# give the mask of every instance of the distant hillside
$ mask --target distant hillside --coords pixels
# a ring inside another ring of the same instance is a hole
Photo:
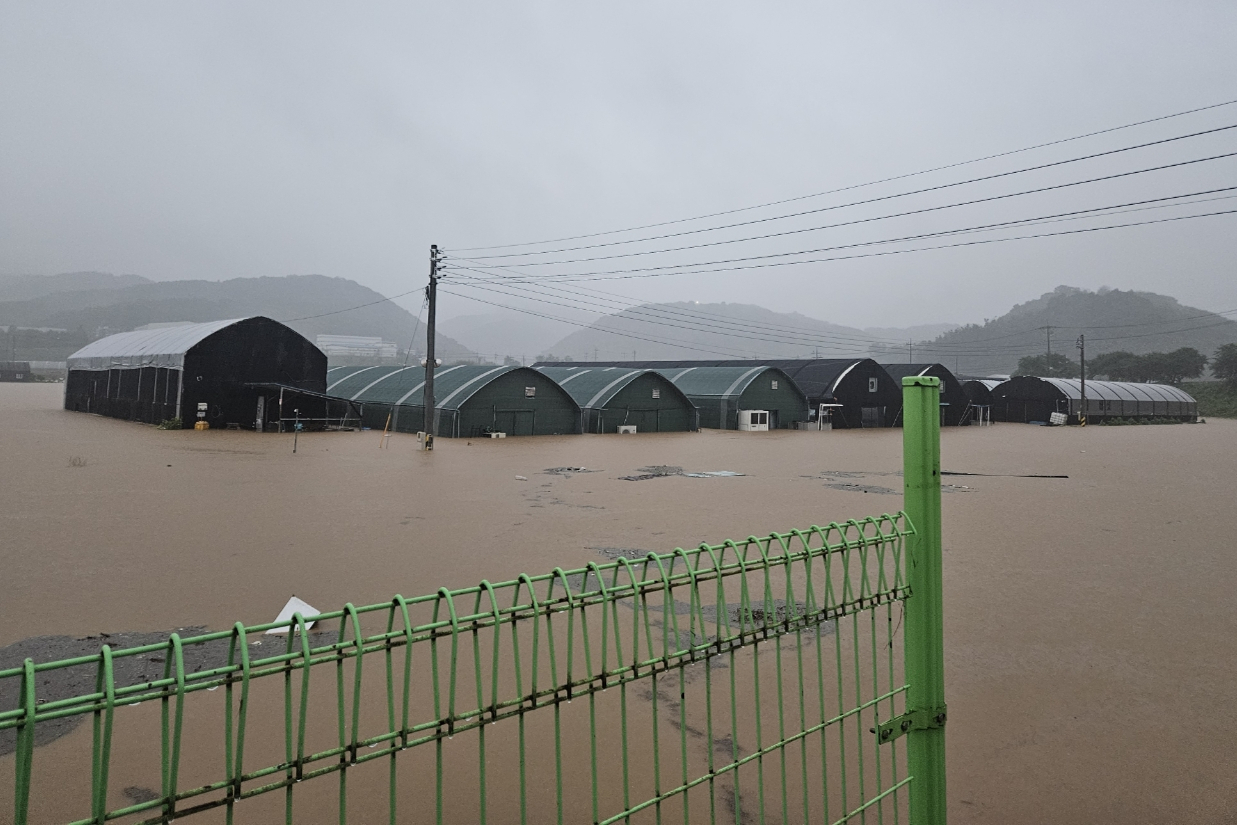
[[[934,338],[958,328],[961,325],[954,323],[943,323],[939,324],[927,324],[908,327],[866,327],[862,330],[869,335],[880,339],[922,341]]]
[[[130,330],[151,323],[182,321],[199,322],[261,314],[284,322],[312,340],[319,334],[378,336],[398,344],[401,350],[408,347],[414,332],[416,317],[379,294],[351,280],[314,275],[234,279],[220,282],[196,280],[157,282],[145,281],[122,287],[47,291],[38,297],[0,302],[0,326],[45,327],[67,329],[77,347],[106,333]],[[437,348],[442,359],[474,358],[471,352],[452,339],[439,334]],[[424,328],[422,324],[413,347],[418,354],[424,350]],[[54,285],[77,276],[49,276]],[[59,360],[44,348],[39,354],[48,360]],[[69,349],[60,358],[77,348],[67,341],[60,347]],[[20,332],[17,340],[18,358],[23,357]],[[103,273],[84,273],[95,277]]]
[[[1121,350],[1139,354],[1193,347],[1210,357],[1220,345],[1237,341],[1237,322],[1179,303],[1173,298],[1153,293],[1102,289],[1094,292],[1063,285],[1037,299],[1018,305],[999,318],[958,328],[927,343],[915,345],[915,360],[937,360],[964,374],[1011,374],[1021,356],[1042,353],[1046,350],[1046,326],[1052,326],[1052,350],[1077,358],[1076,337],[1085,332],[1088,356]]]
[[[87,290],[118,289],[152,282],[148,279],[135,275],[114,275],[110,273],[94,272],[76,272],[47,276],[30,275],[14,276],[0,276],[0,302],[25,301],[62,293]]]
[[[505,355],[531,363],[539,353],[545,353],[567,334],[578,327],[568,323],[535,316],[508,309],[503,309],[487,313],[461,316],[439,321],[439,328],[464,345],[489,361],[500,363]],[[571,316],[578,323],[588,324],[598,318],[597,313],[575,313],[571,310],[555,307],[555,315]]]
[[[603,317],[588,327],[566,336],[541,355],[580,360],[613,360],[633,358],[640,360],[722,357],[737,358],[845,357],[866,356],[874,337],[859,329],[833,324],[796,313],[779,313],[755,305],[727,303],[706,304],[681,302],[662,304],[647,304]]]

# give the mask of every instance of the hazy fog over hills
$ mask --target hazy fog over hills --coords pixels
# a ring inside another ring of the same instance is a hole
[[[65,329],[74,337],[59,349],[78,347],[102,334],[129,330],[152,323],[212,321],[261,314],[282,321],[312,340],[320,334],[377,336],[396,343],[402,351],[413,341],[416,354],[425,350],[425,327],[411,313],[372,290],[348,279],[315,275],[231,279],[224,281],[187,280],[154,282],[135,276],[111,276],[101,272],[69,275],[17,279],[16,286],[10,287],[11,278],[0,283],[0,298],[16,293],[37,296],[22,300],[0,300],[0,327],[10,326]],[[444,359],[472,357],[470,350],[442,334],[438,335],[438,355]],[[38,353],[45,358],[62,358],[67,354]]]
[[[500,361],[507,356],[530,363],[540,354],[547,352],[559,341],[581,325],[587,325],[597,320],[600,315],[569,309],[555,308],[554,315],[569,319],[575,323],[504,309],[486,313],[457,316],[440,322],[439,328],[466,347],[487,359]]]
[[[1085,334],[1088,357],[1105,352],[1122,350],[1139,354],[1157,351],[1165,352],[1191,346],[1209,357],[1223,344],[1237,342],[1237,323],[1213,312],[1181,304],[1170,296],[1153,293],[1102,288],[1092,291],[1061,285],[1038,298],[1017,305],[1001,317],[963,326],[916,347],[916,360],[939,361],[964,374],[1010,373],[1022,356],[1043,354],[1048,348],[1077,359],[1075,344],[1078,334]],[[900,360],[906,354],[903,348],[889,360]]]
[[[1209,357],[1223,344],[1237,342],[1237,322],[1156,293],[1108,289],[1093,291],[1064,286],[1013,307],[1005,315],[977,323],[861,328],[834,323],[797,312],[781,313],[754,304],[681,302],[643,304],[602,316],[571,308],[524,312],[509,309],[451,317],[440,322],[437,349],[442,360],[530,361],[539,357],[580,360],[725,358],[872,357],[884,362],[939,361],[963,374],[1009,373],[1022,356],[1041,354],[1050,346],[1075,358],[1074,340],[1085,332],[1090,356],[1119,349],[1139,353],[1194,347]],[[425,346],[425,321],[378,293],[347,278],[307,275],[222,280],[152,281],[140,276],[85,272],[0,279],[0,327],[53,328],[67,333],[24,332],[10,337],[7,350],[18,359],[58,360],[96,337],[153,323],[206,321],[262,314],[286,323],[312,340],[319,334],[377,336],[421,355]],[[829,307],[845,318],[845,306]]]
[[[736,358],[847,357],[866,354],[869,346],[877,339],[861,329],[827,322],[798,313],[780,313],[752,304],[677,302],[665,304],[647,304],[604,317],[587,328],[568,335],[553,345],[547,355],[582,360],[713,358],[723,357]]]
[[[101,272],[75,272],[47,276],[35,275],[20,275],[0,276],[0,302],[23,301],[61,293],[89,290],[118,289],[143,284],[151,283],[150,279],[135,275],[117,275]]]

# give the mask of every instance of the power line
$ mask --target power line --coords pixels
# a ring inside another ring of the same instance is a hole
[[[764,324],[756,325],[720,316],[721,322],[705,319],[697,320],[698,313],[653,306],[624,307],[617,316],[632,320],[636,323],[656,323],[664,327],[715,334],[794,346],[812,346],[825,342],[831,349],[854,352],[867,352],[876,344],[895,344],[900,346],[902,342],[876,338],[857,339],[852,337],[839,341],[827,333],[814,334],[791,330],[773,335],[748,334],[754,330],[765,333],[776,326]],[[617,301],[601,298],[611,306],[589,300],[567,296],[557,300],[531,289],[501,280],[456,280],[459,285],[517,298],[573,309],[599,307],[612,312]],[[968,352],[962,348],[972,348],[979,343],[1024,335],[1035,330],[1023,330],[992,338],[941,344],[921,343],[924,348],[934,352],[959,355],[977,353],[973,348]],[[985,354],[1004,349],[1024,351],[1028,346],[1018,344],[1007,347],[986,347],[979,351]],[[1209,313],[1198,318],[1213,318],[1224,313]],[[1161,323],[1179,323],[1190,319],[1172,319]],[[1082,329],[1103,329],[1107,326],[1089,326]],[[609,330],[612,334],[625,334]]]
[[[683,342],[669,341],[627,333],[622,333],[547,314],[494,302],[471,296],[463,295],[442,287],[442,292],[493,306],[565,323],[582,328],[590,328],[628,338],[673,346],[677,346],[696,351],[713,354],[720,353],[742,359],[742,354],[716,349],[705,350]]]
[[[389,297],[382,297],[378,300],[346,308],[313,315],[287,319],[283,319],[282,323],[287,323],[324,317],[332,315],[344,313],[371,306],[392,301],[397,298],[403,297],[424,290],[420,287]]]
[[[868,242],[864,245],[896,242],[992,230],[1018,225],[1028,225],[1093,216],[1097,213],[1121,214],[1125,207],[1141,206],[1235,190],[1237,186],[1229,186],[1195,192],[1129,202],[1047,215],[979,225],[960,229],[938,231],[888,240]],[[549,274],[541,275],[518,273],[508,267],[491,266],[487,267],[455,267],[485,276],[488,270],[499,270],[511,273],[517,277],[524,277],[530,282],[546,281],[566,277],[562,275]],[[715,263],[728,263],[788,256],[799,254],[809,254],[845,247],[829,247],[784,253],[771,253],[766,255],[710,262]],[[678,267],[707,265],[707,263],[670,265],[650,269],[664,269]],[[1166,204],[1168,205],[1192,205],[1188,204]]]
[[[691,318],[716,319],[726,324],[762,329],[770,329],[802,335],[800,327],[786,327],[776,324],[764,323],[757,325],[736,322],[733,317],[691,309],[670,308],[653,304],[645,304],[638,308],[653,313]],[[539,288],[567,294],[581,295],[587,292],[602,296],[601,300],[607,301],[610,305],[609,309],[621,304],[615,298],[622,299],[621,307],[624,311],[634,308],[630,298],[594,288],[580,287],[574,290],[563,286],[539,284]],[[900,340],[883,339],[877,336],[865,336],[861,338],[834,333],[820,332],[813,341],[825,340],[831,342],[856,343],[902,345]],[[1094,211],[1108,211],[1108,214],[1122,214],[1128,212],[1165,208],[1226,199],[1234,196],[1220,197],[1194,201],[1188,204],[1165,204],[1134,209],[1124,209],[1116,212],[1110,211],[1127,204],[1122,204],[1106,207],[1099,207]],[[1062,218],[1057,220],[1043,219],[1028,219],[1028,223],[1045,223],[1072,220],[1076,218]],[[1179,198],[1194,197],[1209,192],[1203,192],[1174,196],[1158,200],[1167,200]],[[1002,339],[1016,336],[1023,333],[1016,332],[987,339],[978,339],[981,341]],[[503,284],[521,283],[504,279]],[[1113,325],[1116,326],[1144,326],[1144,323],[1134,325]],[[959,233],[977,230],[958,230]],[[511,270],[504,270],[513,274],[520,275]],[[1174,319],[1179,322],[1190,319]],[[1086,328],[1108,328],[1091,326]],[[1211,317],[1212,313],[1208,315],[1198,317]]]
[[[745,355],[718,348],[705,349],[680,339],[665,339],[610,329],[523,308],[450,291],[444,288],[443,292],[492,306],[565,323],[579,328],[590,329],[621,337],[683,348],[709,354],[725,354],[744,359]],[[990,347],[974,350],[950,350],[942,352],[939,348],[926,344],[920,344],[926,352],[938,355],[965,357],[1012,357],[1021,353],[1039,352],[1039,343],[1029,343],[1005,347]],[[1174,330],[1100,338],[1091,340],[1121,340],[1179,333],[1211,328],[1229,323],[1230,321],[1221,322]],[[788,343],[776,339],[747,336],[739,336],[766,343]],[[854,353],[860,354],[864,351],[855,348]],[[488,291],[510,295],[499,290]],[[872,357],[869,350],[867,354],[861,357]],[[551,301],[540,301],[544,303],[557,304]],[[576,308],[565,304],[556,305]],[[674,327],[673,323],[663,325]],[[527,300],[522,296],[512,296]]]
[[[546,266],[580,263],[680,252],[750,241],[782,237],[827,229],[861,224],[995,201],[1113,180],[1237,156],[1237,151],[1217,155],[1074,181],[1015,192],[873,217],[746,237],[664,248],[550,261],[526,262],[506,262],[503,267],[523,267]],[[820,250],[807,250],[802,252],[777,253],[781,255],[808,254]],[[484,269],[496,265],[479,263],[478,268]]]
[[[691,217],[653,223],[621,229],[521,243],[460,248],[456,251],[484,251],[494,249],[515,248],[552,243],[559,243],[655,228],[740,213],[859,189],[881,184],[915,177],[1062,144],[1223,107],[1237,103],[1235,99],[1218,103],[1065,138],[918,171],[805,195]]]
[[[1054,232],[963,242],[926,247],[791,261],[782,260],[766,263],[746,263],[740,266],[719,266],[709,269],[686,268],[772,259],[801,254],[809,254],[912,241],[957,234],[962,230],[951,230],[876,241],[854,243],[792,253],[781,253],[691,264],[563,274],[557,275],[527,276],[525,283],[537,283],[545,281],[564,282],[584,280],[618,280],[688,274],[706,274],[840,261],[990,244],[1095,232],[1173,222],[1231,214],[1237,210],[1223,210],[1214,212]]]

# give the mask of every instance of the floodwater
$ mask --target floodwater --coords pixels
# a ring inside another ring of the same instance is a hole
[[[62,386],[0,384],[0,572],[0,647],[38,636],[158,633],[197,625],[214,630],[272,620],[292,593],[323,610],[493,581],[652,550],[660,551],[899,510],[901,431],[727,433],[439,440],[433,453],[419,453],[414,437],[397,434],[383,450],[376,432],[300,434],[294,455],[292,435],[155,430],[151,427],[58,410]],[[1237,728],[1237,617],[1231,607],[1237,581],[1231,513],[1237,454],[1237,421],[1214,420],[1198,426],[1046,428],[1010,424],[949,430],[942,437],[943,469],[987,475],[948,477],[944,508],[949,802],[954,823],[1231,822],[1237,807],[1237,761],[1227,733]],[[42,749],[89,748],[88,725]],[[0,799],[11,799],[12,755],[0,757]],[[688,477],[652,467],[743,475]]]

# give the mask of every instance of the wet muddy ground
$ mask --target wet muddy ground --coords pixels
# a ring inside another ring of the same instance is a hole
[[[900,505],[901,431],[660,434],[439,441],[433,454],[419,453],[414,437],[394,436],[384,451],[374,432],[303,434],[293,456],[290,435],[170,431],[58,410],[60,385],[0,385],[0,571],[0,667],[29,654],[40,660],[76,653],[106,633],[143,641],[189,625],[217,629],[272,620],[291,593],[324,610],[519,575],[896,510]],[[1227,732],[1237,728],[1237,619],[1231,606],[1237,578],[1231,513],[1237,462],[1237,421],[1214,421],[1200,426],[1055,428],[1007,425],[946,431],[942,439],[944,468],[978,475],[948,477],[944,508],[950,814],[954,823],[1231,822],[1237,813],[1237,762]],[[0,780],[12,782],[12,755],[0,757]]]

